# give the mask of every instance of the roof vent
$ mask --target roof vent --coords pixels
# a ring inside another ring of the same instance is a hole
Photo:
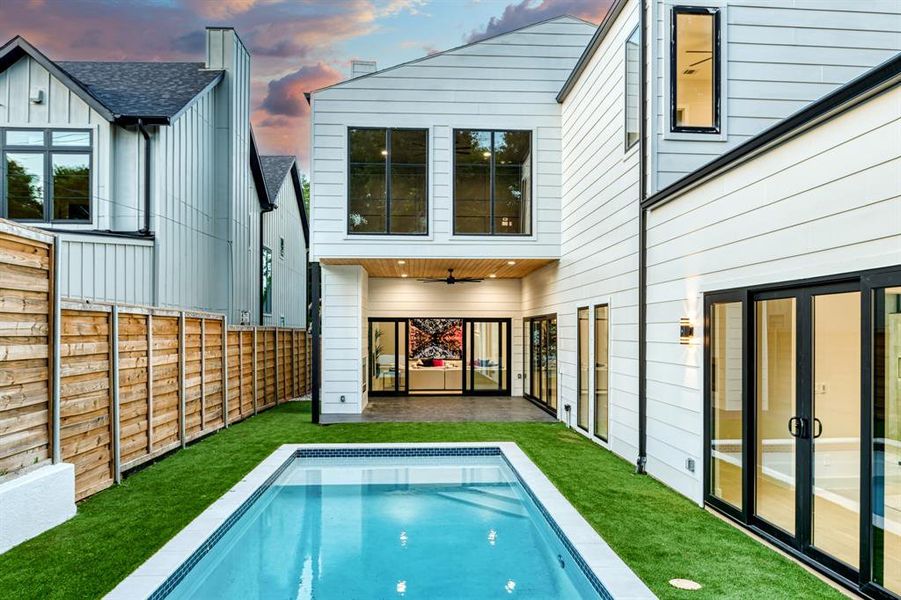
[[[351,65],[351,79],[355,78],[375,72],[377,69],[377,65],[376,61],[352,60]]]

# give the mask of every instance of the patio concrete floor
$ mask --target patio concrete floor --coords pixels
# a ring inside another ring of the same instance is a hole
[[[321,424],[388,422],[556,422],[555,418],[531,402],[522,397],[500,396],[409,396],[405,397],[372,397],[362,414],[343,415],[337,414],[321,414]]]

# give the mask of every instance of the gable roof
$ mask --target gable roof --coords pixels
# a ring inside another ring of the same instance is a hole
[[[165,119],[171,121],[199,94],[220,81],[223,76],[223,70],[206,69],[204,63],[192,62],[119,62],[57,61],[58,65],[80,83],[96,98],[114,114],[121,118]]]
[[[574,86],[603,41],[624,8],[627,4],[627,0],[616,0],[610,8],[601,24],[588,44],[579,59],[557,96],[557,102],[562,103]]]
[[[559,21],[578,22],[594,28],[595,24],[575,16],[566,13],[522,26],[512,30],[497,34],[472,42],[421,57],[353,78],[348,79],[304,93],[309,104],[311,94],[343,85],[352,81],[357,81],[410,65],[425,61],[485,42],[490,40],[494,40],[510,34],[522,32],[528,29],[550,23]]]
[[[224,71],[206,69],[202,63],[168,62],[122,62],[52,61],[21,36],[16,36],[0,48],[0,73],[26,55],[40,64],[108,121],[124,124],[135,123],[140,119],[146,124],[167,125],[201,93],[219,82],[223,76]]]
[[[668,202],[708,180],[784,143],[890,89],[901,84],[901,52],[893,57],[768,128],[725,153],[652,195],[642,202],[641,209],[650,209]]]
[[[273,198],[268,189],[263,171],[261,158],[258,151],[254,133],[252,128],[250,128],[250,166],[253,182],[262,211],[267,212],[277,208],[273,202]]]
[[[278,193],[295,160],[295,156],[281,155],[268,155],[266,156],[260,156],[263,174],[267,188],[272,196],[272,203],[275,204]]]

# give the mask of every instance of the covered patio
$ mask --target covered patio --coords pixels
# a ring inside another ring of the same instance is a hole
[[[552,423],[556,421],[554,417],[525,398],[516,396],[415,396],[393,397],[372,397],[362,414],[321,414],[320,424],[395,422],[541,422]]]

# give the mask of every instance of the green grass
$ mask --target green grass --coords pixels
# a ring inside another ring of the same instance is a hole
[[[282,443],[341,442],[515,441],[614,549],[660,598],[842,598],[840,594],[795,564],[772,551],[647,476],[634,475],[631,465],[559,424],[499,423],[402,423],[337,425],[321,427],[311,425],[308,404],[291,403],[257,416],[176,453],[81,503],[76,518],[0,556],[0,598],[97,598],[106,593]],[[676,577],[694,579],[704,586],[700,592],[683,592],[670,587],[667,580]]]

